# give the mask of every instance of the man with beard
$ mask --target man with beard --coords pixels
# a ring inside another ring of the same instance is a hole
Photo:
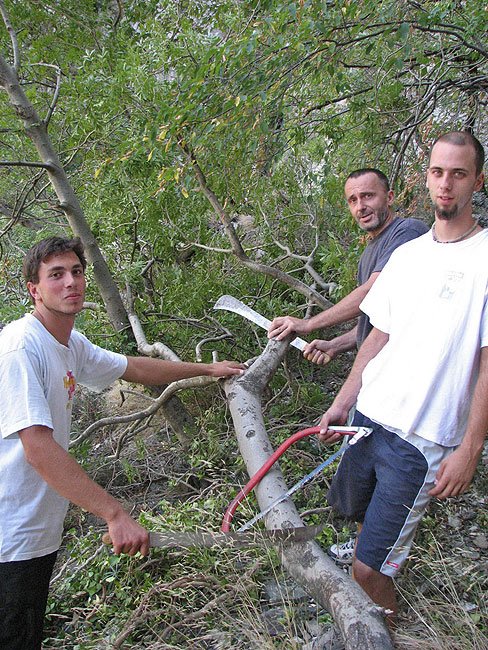
[[[308,360],[318,364],[325,364],[341,352],[353,349],[355,345],[359,348],[371,329],[368,317],[360,312],[359,305],[375,282],[392,253],[398,246],[427,232],[428,228],[424,223],[416,219],[395,217],[393,209],[394,194],[384,173],[376,169],[364,168],[353,171],[348,177],[345,184],[345,196],[350,211],[359,227],[372,238],[360,258],[358,272],[358,287],[332,307],[306,320],[289,316],[276,317],[271,323],[268,334],[269,338],[283,339],[292,332],[299,334],[307,334],[315,330],[333,326],[359,317],[358,325],[345,334],[330,340],[317,339],[308,344],[303,353]]]
[[[353,424],[371,427],[374,433],[345,451],[327,496],[329,502],[345,516],[359,522],[360,530],[353,560],[353,577],[376,603],[390,611],[390,622],[395,622],[397,607],[393,579],[407,556],[417,527],[432,496],[442,499],[462,494],[471,482],[483,447],[488,426],[488,231],[482,229],[472,215],[472,194],[483,187],[484,150],[479,141],[467,132],[452,132],[442,136],[434,143],[427,172],[427,186],[436,212],[432,231],[396,249],[360,308],[370,317],[373,328],[359,351],[349,377],[321,421],[320,439],[332,443],[340,438],[328,428],[346,422],[351,407],[357,404]]]

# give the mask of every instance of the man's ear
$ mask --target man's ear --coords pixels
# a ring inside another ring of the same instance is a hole
[[[478,191],[483,187],[484,181],[484,173],[481,173],[477,178],[475,184],[474,191]]]
[[[394,192],[393,190],[389,190],[388,193],[388,206],[391,206],[394,202],[395,197]]]
[[[35,303],[36,300],[39,296],[37,289],[37,284],[36,284],[32,282],[27,282],[27,286],[29,293]]]

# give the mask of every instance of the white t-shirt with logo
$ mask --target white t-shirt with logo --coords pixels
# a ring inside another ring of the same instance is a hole
[[[68,449],[73,395],[77,382],[97,391],[105,388],[125,372],[127,365],[126,357],[94,345],[79,332],[73,331],[67,347],[59,343],[32,314],[28,314],[21,319],[6,326],[0,336],[0,562],[23,560],[46,555],[59,549],[68,501],[52,489],[26,461],[18,431],[34,425],[41,425],[52,429],[54,438],[63,449]]]
[[[464,242],[444,244],[435,242],[430,232],[396,249],[360,307],[369,317],[374,327],[390,335],[387,344],[367,365],[362,374],[362,387],[358,396],[357,410],[389,429],[416,434],[423,438],[445,446],[458,446],[464,437],[473,393],[479,370],[480,348],[488,346],[488,231],[484,230]]]

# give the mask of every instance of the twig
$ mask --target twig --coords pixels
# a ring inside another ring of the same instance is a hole
[[[13,27],[11,23],[8,15],[5,9],[2,1],[0,1],[0,13],[2,16],[4,23],[9,34],[12,45],[13,53],[13,64],[12,68],[17,76],[20,66],[20,50],[19,46],[16,32]]]
[[[220,378],[203,376],[188,378],[173,382],[167,386],[157,399],[156,398],[151,406],[141,411],[123,416],[102,418],[88,427],[88,428],[70,443],[70,447],[74,445],[78,444],[87,438],[95,431],[104,426],[119,424],[140,420],[153,414],[164,404],[168,401],[170,397],[180,390],[199,388],[206,387],[218,381]]]

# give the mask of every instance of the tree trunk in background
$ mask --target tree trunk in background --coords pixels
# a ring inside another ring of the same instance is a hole
[[[127,314],[122,302],[118,288],[114,281],[93,234],[87,222],[80,204],[55,150],[47,131],[47,127],[23,91],[16,73],[0,55],[0,84],[8,94],[10,102],[19,118],[23,121],[25,133],[31,140],[35,146],[40,158],[46,169],[51,183],[58,198],[60,206],[65,214],[73,233],[81,239],[85,247],[87,259],[93,266],[94,277],[102,297],[109,319],[116,331],[120,331],[129,325]]]

